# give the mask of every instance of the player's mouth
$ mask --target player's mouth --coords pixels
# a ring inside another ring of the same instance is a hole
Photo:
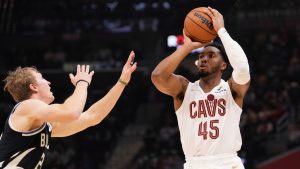
[[[199,68],[201,69],[205,69],[209,66],[206,64],[201,64]]]

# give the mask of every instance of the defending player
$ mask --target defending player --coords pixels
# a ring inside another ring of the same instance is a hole
[[[126,85],[131,80],[131,74],[135,71],[137,64],[132,64],[134,57],[134,52],[131,52],[125,65],[124,66],[119,80],[105,96],[95,103],[86,111],[82,113],[87,97],[87,88],[90,84],[94,72],[89,70],[89,66],[77,66],[77,72],[75,76],[71,74],[70,77],[71,81],[75,87],[73,94],[62,104],[50,104],[54,101],[54,97],[50,89],[50,82],[43,78],[39,71],[32,67],[18,68],[14,71],[9,73],[5,80],[5,88],[13,97],[16,102],[18,102],[11,112],[11,114],[6,122],[4,130],[0,138],[0,168],[9,169],[41,169],[45,157],[45,153],[49,148],[49,137],[65,137],[74,134],[99,123],[104,119],[113,108],[123,91]]]

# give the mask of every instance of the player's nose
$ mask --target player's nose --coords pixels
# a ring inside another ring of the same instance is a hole
[[[209,56],[205,55],[201,58],[201,62],[207,62],[208,58],[208,57]]]

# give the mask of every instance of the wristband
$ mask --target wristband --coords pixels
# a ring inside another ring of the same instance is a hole
[[[127,86],[125,85],[129,84],[124,81],[120,79],[117,81],[124,85]]]
[[[86,82],[88,85],[89,86],[90,85],[88,81],[81,79],[77,81],[75,85],[76,87],[78,83],[82,81],[82,82]]]

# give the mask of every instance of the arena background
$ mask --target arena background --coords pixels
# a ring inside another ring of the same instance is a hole
[[[240,125],[243,138],[243,146],[239,154],[244,161],[246,169],[298,169],[300,165],[300,114],[300,87],[300,55],[299,51],[300,29],[300,1],[292,0],[240,0],[204,0],[200,1],[166,0],[157,1],[135,0],[0,0],[0,75],[2,80],[8,71],[18,66],[36,66],[50,82],[57,102],[63,102],[73,89],[68,77],[68,72],[74,72],[74,65],[80,63],[91,64],[96,72],[89,90],[88,106],[107,92],[118,79],[122,66],[130,51],[135,50],[138,68],[118,103],[109,116],[99,125],[67,138],[55,139],[50,143],[50,151],[44,165],[43,169],[182,169],[184,159],[180,142],[176,118],[172,104],[172,99],[158,92],[150,81],[150,74],[157,63],[176,49],[168,46],[168,36],[177,38],[175,44],[180,43],[184,17],[188,11],[196,7],[209,5],[221,11],[225,18],[225,25],[231,36],[239,42],[247,54],[251,67],[252,81],[250,89],[245,99],[245,104]],[[6,119],[14,103],[8,93],[0,92],[0,130],[2,131]],[[186,76],[192,81],[197,79],[195,67],[192,66],[197,54],[191,54],[181,65],[177,73]]]

